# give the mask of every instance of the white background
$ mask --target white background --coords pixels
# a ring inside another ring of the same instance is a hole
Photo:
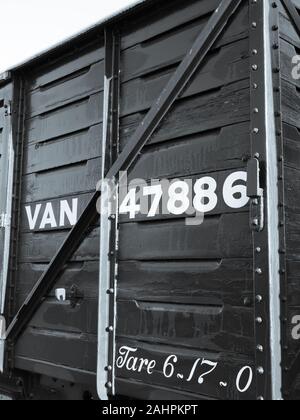
[[[70,36],[95,23],[129,5],[136,3],[136,0],[0,0],[1,31],[0,48],[0,73],[61,41]]]

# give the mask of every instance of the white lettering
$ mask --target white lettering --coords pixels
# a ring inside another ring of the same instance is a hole
[[[116,362],[116,366],[120,369],[121,369],[126,365],[128,358],[129,354],[137,352],[137,350],[138,349],[125,346],[124,346],[120,348],[119,351],[120,356],[118,358]]]
[[[40,229],[45,229],[46,227],[46,226],[50,225],[51,228],[55,228],[57,227],[57,223],[55,219],[55,214],[54,216],[53,208],[51,203],[47,203],[46,206],[44,214],[40,225]]]
[[[292,324],[296,326],[292,329],[292,338],[295,340],[299,340],[300,338],[300,316],[294,316],[292,320]]]
[[[78,215],[78,198],[74,198],[73,200],[72,198],[72,210],[67,200],[63,200],[61,203],[60,208],[60,220],[59,224],[61,227],[65,226],[65,217],[67,217],[71,226],[73,226],[76,224]]]

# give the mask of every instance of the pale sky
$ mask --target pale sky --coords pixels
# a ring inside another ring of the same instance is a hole
[[[129,5],[136,3],[136,0],[43,0],[0,0],[1,28],[0,53],[0,73],[17,64],[48,48],[66,38],[76,33],[102,19]]]

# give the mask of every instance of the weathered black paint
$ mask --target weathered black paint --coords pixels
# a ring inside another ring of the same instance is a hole
[[[158,360],[153,376],[117,369],[116,392],[122,396],[143,399],[255,399],[261,395],[255,381],[244,395],[236,391],[235,380],[242,366],[257,368],[256,347],[253,238],[249,223],[249,208],[230,212],[221,202],[214,213],[207,216],[202,226],[186,226],[184,218],[160,216],[148,222],[143,216],[134,221],[120,217],[118,262],[116,348],[127,346],[137,348],[139,357]],[[113,21],[108,27],[100,27],[23,67],[15,72],[16,96],[14,105],[19,121],[14,134],[21,150],[17,164],[21,181],[16,204],[20,206],[20,219],[13,232],[18,245],[12,254],[12,273],[6,313],[12,317],[22,305],[70,231],[69,225],[39,230],[39,224],[30,232],[24,206],[51,203],[56,215],[61,200],[79,199],[78,218],[92,196],[101,174],[105,58],[104,30],[114,30]],[[247,170],[247,161],[251,156],[250,124],[253,119],[250,103],[250,77],[249,4],[244,0],[193,77],[144,148],[129,174],[129,178],[193,178],[209,174],[223,180],[227,173],[237,170]],[[97,303],[99,264],[99,225],[96,219],[78,249],[70,260],[16,344],[9,365],[32,384],[27,393],[33,392],[36,398],[70,398],[96,397],[97,319]],[[120,35],[120,82],[119,149],[123,152],[142,121],[220,2],[208,0],[149,2],[120,18],[116,25]],[[300,306],[299,273],[299,204],[298,183],[299,161],[299,81],[291,79],[291,58],[300,48],[299,36],[279,0],[281,80],[286,230],[287,310],[288,321],[282,325],[286,335],[288,373],[285,398],[299,399],[298,345],[291,337],[291,320]],[[219,373],[214,372],[206,387],[195,382],[183,383],[178,377],[166,381],[161,372],[163,361],[168,354],[177,355],[185,377],[195,359],[202,357],[219,363]],[[70,306],[69,297],[73,284],[83,293],[75,307]],[[68,301],[60,304],[55,297],[55,288],[67,288]],[[26,105],[22,123],[22,101]],[[0,106],[0,130],[3,124]],[[226,379],[228,387],[219,386]]]

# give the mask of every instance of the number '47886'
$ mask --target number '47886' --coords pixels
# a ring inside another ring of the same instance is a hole
[[[120,214],[128,214],[130,219],[134,219],[138,213],[149,217],[154,217],[159,214],[166,215],[192,215],[196,213],[204,214],[212,212],[216,209],[221,198],[223,201],[224,205],[231,209],[240,209],[246,206],[250,200],[247,194],[247,172],[243,171],[237,171],[229,175],[222,181],[222,185],[218,185],[218,181],[213,176],[205,176],[198,179],[178,180],[171,181],[165,180],[153,180],[150,186],[145,182],[141,184],[141,179],[135,186],[133,181],[129,191],[121,201],[120,209],[119,210]]]

